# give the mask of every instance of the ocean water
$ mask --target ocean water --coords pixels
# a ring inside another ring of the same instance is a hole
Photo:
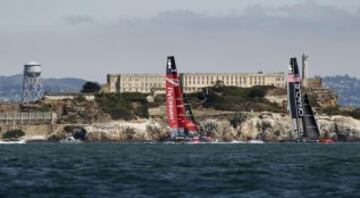
[[[201,145],[109,143],[62,144],[47,143],[36,143],[23,145],[0,145],[0,197],[151,197],[360,197],[360,143],[316,144],[304,144],[288,143],[249,145],[251,144],[215,144]]]

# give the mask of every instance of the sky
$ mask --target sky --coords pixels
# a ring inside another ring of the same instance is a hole
[[[290,57],[299,57],[305,50],[310,56],[310,75],[340,75],[347,74],[360,78],[359,62],[360,42],[360,1],[355,0],[203,0],[44,0],[0,0],[0,75],[9,75],[21,73],[24,63],[33,60],[43,64],[43,77],[75,77],[104,82],[108,73],[164,73],[167,55],[175,55],[179,72],[256,72],[260,70],[267,72],[286,72]]]

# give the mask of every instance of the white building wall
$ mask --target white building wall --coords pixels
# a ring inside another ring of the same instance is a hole
[[[250,87],[260,85],[262,86],[267,85],[271,85],[278,87],[285,88],[285,73],[184,73],[179,76],[183,84],[183,88],[185,92],[195,92],[202,88],[211,86],[215,85],[220,80],[225,86]],[[153,91],[160,90],[164,90],[165,86],[165,76],[158,74],[120,74],[118,75],[108,75],[108,85],[110,93],[123,92],[132,92],[149,93]]]

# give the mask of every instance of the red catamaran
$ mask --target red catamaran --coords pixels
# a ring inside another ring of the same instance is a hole
[[[200,141],[200,137],[198,132],[198,128],[195,121],[191,111],[190,105],[184,95],[177,71],[175,59],[172,55],[167,58],[166,81],[166,112],[171,134],[171,139],[178,141],[186,140],[184,141]]]

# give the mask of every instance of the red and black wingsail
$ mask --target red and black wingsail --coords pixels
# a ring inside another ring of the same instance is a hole
[[[182,89],[180,83],[176,65],[175,59],[172,55],[167,58],[166,81],[166,112],[169,126],[171,131],[171,135],[173,138],[177,136],[184,136],[195,131],[197,131],[197,127],[194,121],[189,103],[184,104],[184,98]],[[191,116],[189,119],[187,115],[189,112]]]

